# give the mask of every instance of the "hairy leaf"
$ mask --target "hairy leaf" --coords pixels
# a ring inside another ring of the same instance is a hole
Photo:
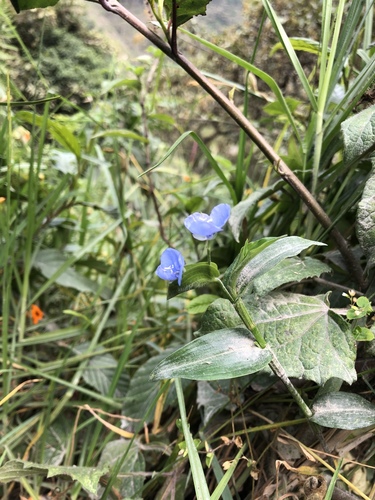
[[[155,379],[184,378],[198,380],[216,380],[232,378],[254,373],[267,366],[272,357],[271,353],[266,349],[261,349],[256,346],[249,331],[244,328],[225,328],[200,337],[179,349],[162,361],[152,373],[151,378]]]
[[[298,294],[284,293],[274,293],[262,298],[253,296],[245,299],[246,305],[255,323],[283,367],[289,377],[304,378],[322,384],[332,377],[337,377],[350,383],[356,380],[356,372],[354,366],[356,347],[352,333],[347,323],[339,316],[331,311],[325,302],[321,297],[310,297]],[[238,327],[243,323],[229,300],[219,299],[210,306],[202,317],[201,328],[197,334],[202,335],[221,327],[227,323],[234,327]]]
[[[368,259],[367,267],[370,268],[374,267],[375,263],[375,168],[374,168],[369,179],[368,179],[364,188],[362,198],[358,206],[357,217],[357,235],[361,246]]]
[[[333,392],[325,394],[316,400],[312,406],[313,416],[311,420],[318,424],[326,427],[352,430],[367,427],[375,424],[375,406],[357,394],[341,392]]]
[[[294,257],[283,260],[270,271],[255,279],[253,285],[253,293],[259,296],[263,296],[275,289],[285,284],[293,282],[298,282],[304,279],[312,277],[319,276],[323,273],[327,273],[331,272],[331,268],[326,264],[316,259],[309,257],[302,259]]]
[[[348,162],[357,159],[374,151],[375,147],[375,105],[368,108],[344,121],[341,126],[344,141],[345,151],[345,157]]]

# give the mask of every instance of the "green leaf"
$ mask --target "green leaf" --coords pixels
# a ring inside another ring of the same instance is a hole
[[[145,143],[148,143],[148,139],[145,138],[145,137],[130,130],[122,129],[109,129],[111,130],[107,130],[94,134],[91,139],[105,137],[116,137],[135,140]]]
[[[18,459],[19,460],[12,460],[4,464],[0,469],[0,483],[7,483],[13,481],[20,481],[20,478],[34,476],[43,476],[49,478],[61,475],[68,476],[77,481],[89,492],[96,495],[98,485],[100,478],[108,472],[108,467],[98,468],[100,467],[61,466],[56,466],[43,464],[39,464]]]
[[[367,427],[375,424],[375,406],[357,394],[340,392],[333,392],[324,395],[317,399],[312,406],[313,416],[311,420],[319,425],[331,428],[335,428],[351,430]]]
[[[254,322],[281,364],[289,377],[305,378],[321,384],[334,376],[351,383],[356,380],[356,373],[354,365],[356,354],[356,345],[349,325],[339,316],[331,311],[324,300],[320,297],[312,297],[282,292],[284,293],[273,293],[265,297],[259,298],[253,295],[249,298],[245,298],[244,302]],[[220,299],[211,304],[202,318],[201,329],[196,333],[205,337],[208,332],[227,326],[234,328],[241,326],[242,322],[229,300]]]
[[[237,281],[241,272],[247,265],[254,258],[265,249],[274,243],[279,238],[272,237],[267,238],[263,238],[252,242],[247,241],[241,249],[239,254],[230,266],[226,271],[222,279],[223,283],[230,291],[235,292],[237,285]]]
[[[259,296],[263,296],[267,294],[271,291],[287,283],[298,282],[304,279],[319,276],[323,273],[328,273],[332,271],[328,265],[316,259],[309,257],[303,259],[296,257],[291,257],[280,262],[270,271],[265,273],[254,280],[252,292]]]
[[[65,456],[69,449],[69,444],[71,437],[71,426],[69,420],[64,417],[61,417],[50,425],[49,425],[46,431],[45,440],[44,454],[43,458],[45,463],[56,466],[60,465],[63,461]]]
[[[79,143],[71,129],[55,120],[51,118],[47,120],[47,129],[53,138],[55,140],[62,146],[76,155],[78,159],[81,155],[81,148]],[[42,116],[26,111],[21,111],[16,113],[16,119],[23,122],[42,127],[44,123],[44,119]]]
[[[353,161],[369,154],[375,149],[375,106],[371,106],[361,112],[350,117],[341,124],[341,128],[344,140],[345,154],[345,158],[347,162]]]
[[[312,39],[300,37],[289,37],[290,43],[294,50],[306,52],[314,54],[319,55],[321,51],[321,44],[317,41]],[[273,46],[273,47],[269,55],[273,55],[276,51],[281,50],[285,47],[283,45],[280,41]]]
[[[122,439],[117,439],[106,444],[102,452],[98,465],[100,467],[109,467],[114,469],[118,461],[122,459],[126,452],[126,456],[118,472],[118,475],[112,487],[116,490],[118,496],[124,499],[139,498],[139,493],[144,484],[145,478],[144,471],[145,473],[145,459],[141,452],[137,442],[132,443],[128,440]],[[98,498],[101,498],[105,488],[100,488]]]
[[[205,312],[210,304],[220,297],[216,296],[218,295],[208,294],[204,294],[196,297],[190,301],[186,308],[189,314],[201,314]]]
[[[56,249],[47,249],[38,251],[33,261],[33,267],[38,269],[42,273],[44,277],[48,279],[54,275],[67,261],[67,259],[62,252]],[[86,277],[79,274],[72,268],[68,268],[57,277],[55,281],[58,284],[65,287],[75,289],[81,292],[91,292],[95,293],[99,291],[100,286],[97,282],[93,281]],[[101,297],[107,299],[110,297],[110,289],[101,289]]]
[[[202,15],[206,15],[206,7],[211,0],[176,0],[177,12],[177,27],[185,23],[195,16]],[[173,0],[164,0],[164,7],[170,20],[172,18]]]
[[[368,259],[367,266],[370,269],[375,266],[375,199],[374,195],[375,189],[375,160],[374,162],[374,167],[368,180],[367,181],[363,191],[362,198],[358,205],[357,216],[357,236],[361,247]]]
[[[265,339],[270,346],[289,377],[304,378],[322,384],[332,377],[340,378],[350,384],[355,381],[357,377],[354,364],[356,355],[356,345],[350,328],[346,321],[332,311],[321,297],[312,297],[296,294],[275,292],[265,297],[259,298],[252,296],[251,300],[245,302],[254,322]]]
[[[293,236],[278,239],[274,238],[267,238],[245,245],[239,255],[225,273],[223,279],[224,284],[236,295],[242,295],[248,290],[252,291],[252,285],[255,279],[270,271],[277,265],[286,258],[295,256],[312,245],[325,245],[322,243]],[[259,245],[254,252],[251,247],[254,243]]]
[[[226,328],[234,328],[240,326],[244,326],[234,307],[230,301],[226,299],[220,298],[215,301],[208,307],[206,312],[201,319],[201,328],[194,334],[197,336],[201,336],[208,333]]]
[[[149,359],[138,368],[131,379],[128,391],[124,401],[123,412],[126,416],[136,419],[146,420],[148,424],[154,417],[151,411],[147,420],[145,416],[160,389],[160,384],[150,379],[150,375],[156,367],[167,355],[172,353],[175,349],[171,348]],[[175,404],[176,400],[176,395],[174,386],[172,386],[168,393],[164,404],[164,408]]]
[[[177,295],[190,290],[206,286],[210,284],[215,283],[220,274],[217,265],[211,261],[210,265],[206,262],[199,262],[201,263],[192,264],[185,266],[185,270],[183,274],[181,286],[178,286],[177,280],[169,284],[168,291],[168,299],[172,298]]]
[[[199,408],[203,407],[203,424],[206,425],[212,416],[216,413],[222,408],[230,402],[229,396],[219,391],[217,387],[215,388],[209,383],[206,381],[198,381],[197,388],[197,404]]]
[[[370,341],[374,340],[375,337],[373,331],[368,328],[364,327],[356,326],[353,331],[353,335],[356,341]]]
[[[11,0],[11,2],[17,13],[18,13],[23,10],[28,10],[36,8],[44,8],[56,5],[58,2],[58,0]]]
[[[273,355],[266,349],[261,349],[256,346],[249,331],[244,328],[226,328],[203,336],[196,339],[176,351],[163,360],[156,368],[151,375],[152,379],[184,378],[198,380],[217,380],[238,377],[256,372],[267,366]]]
[[[118,362],[110,353],[103,353],[92,356],[83,373],[83,378],[86,383],[101,394],[108,395],[115,373],[117,369]],[[129,377],[127,373],[123,371],[113,397],[120,398],[125,396],[129,386]],[[84,354],[89,349],[89,342],[85,342],[74,347],[73,351],[79,354]],[[102,350],[99,347],[98,350]]]

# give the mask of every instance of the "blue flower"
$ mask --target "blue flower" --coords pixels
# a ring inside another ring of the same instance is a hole
[[[185,264],[184,259],[180,252],[172,248],[168,248],[162,253],[161,258],[161,263],[158,267],[156,271],[157,276],[164,280],[171,281],[178,280],[178,285],[181,286],[182,276]]]
[[[186,228],[192,233],[194,238],[201,241],[205,241],[213,238],[215,234],[223,230],[223,227],[229,218],[230,214],[230,206],[227,204],[220,204],[213,208],[210,215],[202,213],[196,212],[190,215],[186,218],[184,223]]]

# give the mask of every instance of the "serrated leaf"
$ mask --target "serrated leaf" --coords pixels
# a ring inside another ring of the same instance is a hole
[[[33,267],[39,270],[45,278],[49,279],[51,277],[66,263],[67,259],[63,253],[56,249],[45,249],[38,252],[33,261]],[[81,275],[72,268],[68,268],[56,278],[55,282],[60,285],[69,288],[73,288],[82,292],[91,292],[95,293],[99,290],[100,286],[97,282],[93,281],[86,277]],[[106,289],[101,289],[101,297],[107,299],[110,297],[110,290],[105,288]]]
[[[332,377],[340,378],[350,384],[355,381],[357,377],[354,364],[356,355],[356,345],[349,325],[339,316],[333,312],[321,298],[288,293],[273,293],[260,299],[253,298],[245,303],[251,315],[260,332],[270,346],[289,377],[296,377],[314,381],[319,384],[323,384]]]
[[[372,106],[352,116],[343,122],[341,126],[344,141],[345,153],[345,157],[348,162],[358,159],[365,154],[369,153],[375,149],[375,106]]]
[[[186,309],[188,313],[193,315],[196,314],[201,314],[205,312],[211,303],[218,299],[219,297],[215,295],[211,294],[204,294],[198,296],[191,300],[189,304],[187,305]]]
[[[98,465],[100,467],[109,466],[112,470],[115,466],[117,461],[123,458],[126,452],[126,456],[123,461],[113,486],[119,494],[121,498],[138,498],[136,495],[141,489],[145,480],[145,475],[141,474],[145,472],[145,460],[136,441],[135,443],[124,439],[120,439],[107,443],[102,452]],[[100,499],[105,488],[100,488],[99,495]]]
[[[357,236],[361,247],[368,259],[367,266],[370,270],[375,264],[375,165],[366,184],[363,191],[362,198],[358,205],[357,218],[357,224],[356,228],[357,232]]]
[[[85,382],[101,394],[108,395],[118,364],[117,360],[110,354],[106,353],[107,354],[100,354],[91,358],[83,373],[83,378]],[[124,397],[129,386],[129,376],[124,372],[121,376],[113,397],[119,398]]]
[[[257,189],[257,190],[250,194],[248,198],[240,202],[234,206],[231,210],[230,218],[228,222],[230,227],[233,234],[234,239],[238,242],[239,241],[243,220],[251,215],[251,213],[257,209],[258,202],[267,197],[275,192],[282,183],[283,182],[278,182],[271,187]]]
[[[356,373],[354,365],[356,354],[356,347],[353,335],[348,324],[339,316],[332,312],[321,297],[310,297],[298,294],[284,293],[273,293],[267,296],[260,298],[253,296],[244,300],[254,322],[281,364],[289,377],[304,378],[322,384],[334,376],[351,383],[356,380]],[[218,327],[222,327],[229,324],[233,327],[239,327],[243,323],[232,305],[228,300],[220,299],[211,304],[202,318],[201,327],[197,334],[206,336],[207,332],[211,332]]]
[[[206,7],[211,0],[180,0],[176,2],[177,8],[177,27],[185,23],[193,17],[206,14]],[[164,5],[168,16],[170,19],[172,18],[173,0],[165,0]]]
[[[168,291],[168,299],[172,298],[177,295],[190,290],[206,286],[215,282],[220,275],[217,265],[214,263],[201,262],[194,264],[186,265],[183,275],[181,286],[178,286],[177,280],[169,284]]]
[[[317,399],[312,406],[313,415],[311,419],[314,422],[325,427],[352,430],[367,427],[375,424],[375,406],[363,398],[356,394],[341,392],[333,392],[324,395]]]
[[[285,284],[293,282],[298,282],[304,279],[312,277],[319,276],[323,273],[327,273],[331,272],[331,268],[326,264],[316,259],[309,257],[302,259],[294,257],[283,260],[270,271],[255,279],[253,283],[253,293],[259,296],[263,296],[275,289]]]
[[[237,377],[256,372],[267,366],[273,355],[266,349],[261,349],[256,346],[249,331],[244,328],[226,328],[203,336],[196,339],[176,351],[163,360],[156,368],[151,375],[152,379],[186,378],[196,380],[217,380]]]
[[[0,482],[5,483],[12,481],[19,481],[23,477],[36,476],[34,475],[44,476],[48,478],[61,475],[66,475],[77,481],[90,493],[96,494],[98,485],[100,478],[108,472],[108,467],[98,468],[71,466],[57,466],[38,464],[22,460],[11,460],[0,467]]]

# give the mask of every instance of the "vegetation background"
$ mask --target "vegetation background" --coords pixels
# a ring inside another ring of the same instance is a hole
[[[158,49],[142,40],[123,20],[104,11],[101,6],[62,1],[52,8],[14,13],[8,0],[0,0],[0,185],[2,382],[0,450],[0,487],[2,499],[167,498],[323,498],[375,498],[374,461],[374,409],[352,399],[341,403],[340,414],[352,413],[363,425],[347,429],[340,415],[328,425],[309,423],[279,380],[264,371],[213,381],[183,379],[182,387],[187,416],[183,416],[178,383],[150,380],[153,372],[166,357],[207,329],[207,312],[220,293],[212,282],[175,296],[155,274],[163,250],[170,246],[180,249],[188,264],[207,261],[207,247],[189,236],[182,224],[186,216],[197,211],[208,212],[219,203],[230,203],[235,216],[213,242],[209,253],[223,275],[247,241],[289,235],[326,243],[305,251],[304,258],[314,258],[314,273],[273,286],[285,297],[294,292],[330,304],[354,346],[356,326],[367,336],[373,329],[371,301],[374,293],[372,225],[365,227],[358,206],[372,196],[371,175],[373,134],[355,136],[363,145],[353,153],[342,125],[348,117],[366,112],[365,123],[373,124],[371,92],[374,81],[373,2],[334,2],[332,24],[325,25],[329,1],[276,0],[271,3],[287,34],[266,15],[265,2],[211,1],[205,18],[196,16],[179,36],[179,48],[244,113],[322,205],[342,235],[367,283],[347,264],[326,227],[312,218],[298,194],[279,177],[274,167],[228,115],[201,87]],[[297,356],[291,351],[289,368],[294,386],[309,404],[323,393],[360,395],[369,405],[374,399],[374,341],[356,343],[356,382],[335,374],[336,364],[330,360],[321,368],[331,375],[323,384],[295,370]],[[342,29],[328,91],[321,79],[324,32],[332,36],[340,5],[344,7]],[[208,494],[198,492],[192,451],[185,425],[188,420]],[[128,0],[125,7],[149,23],[150,15],[136,0]],[[288,36],[297,52],[302,70],[299,74],[284,41]],[[328,342],[313,342],[312,346],[319,354],[329,349]],[[319,115],[314,106],[326,90],[328,96]],[[369,301],[361,308],[355,300],[365,294]]]

